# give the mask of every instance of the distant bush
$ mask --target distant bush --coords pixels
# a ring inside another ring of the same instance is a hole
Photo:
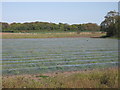
[[[66,24],[62,23],[56,24],[55,23],[41,22],[37,22],[23,23],[13,23],[9,24],[7,23],[1,22],[2,26],[2,31],[5,32],[11,32],[9,31],[16,32],[42,32],[44,31],[49,32],[54,31],[52,32],[58,31],[58,32],[62,31],[66,32],[69,31],[73,31],[79,33],[82,31],[98,31],[100,30],[100,26],[96,25],[98,24],[93,23],[79,24],[75,24],[71,25],[64,23]]]

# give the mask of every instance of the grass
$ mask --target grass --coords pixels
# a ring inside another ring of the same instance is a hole
[[[3,33],[2,36],[3,39],[14,39],[19,38],[17,39],[22,38],[58,38],[73,37],[99,37],[105,35],[105,33],[95,32],[96,33],[88,32],[82,32],[79,34],[78,34],[75,32],[66,32],[56,33],[58,32],[54,33],[49,33],[45,32],[47,33]]]
[[[119,41],[120,37],[118,36],[108,36],[105,35],[101,36],[101,38],[105,38],[114,39],[118,39]]]
[[[7,76],[3,76],[2,84],[3,88],[118,88],[118,69],[117,67],[115,68],[100,69],[90,70],[82,71],[66,72],[57,72],[44,74],[34,75],[36,74],[32,75],[19,75]]]
[[[50,76],[40,75],[35,77],[39,77],[46,78]]]

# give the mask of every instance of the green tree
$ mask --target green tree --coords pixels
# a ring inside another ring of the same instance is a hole
[[[106,32],[107,32],[107,36],[118,36],[119,30],[118,26],[119,28],[119,23],[120,17],[118,13],[119,12],[114,11],[110,11],[110,13],[109,11],[105,17],[105,19],[101,24],[101,31]]]

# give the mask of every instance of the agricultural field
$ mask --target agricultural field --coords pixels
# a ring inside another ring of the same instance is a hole
[[[37,74],[45,73],[58,72],[73,71],[86,70],[90,69],[101,68],[116,67],[118,64],[118,41],[117,39],[113,39],[93,38],[45,38],[43,39],[2,39],[2,64],[1,62],[2,68],[2,74],[5,75],[10,75]]]
[[[119,74],[118,69],[119,71],[119,47],[118,43],[120,42],[120,36],[119,29],[120,25],[119,23],[120,19],[120,15],[118,9],[120,2],[109,2],[105,3],[101,2],[97,3],[89,2],[84,3],[80,2],[53,2],[32,2],[26,1],[28,2],[5,2],[1,3],[2,7],[3,14],[2,20],[0,23],[1,30],[0,34],[1,46],[0,70],[1,74],[0,79],[0,88],[4,90],[5,89],[11,89],[22,88],[20,89],[26,88],[30,89],[39,88],[56,88],[54,89],[63,88],[95,88],[113,88],[117,90],[120,88]]]
[[[88,38],[92,36],[97,37],[98,37],[104,34],[99,33],[95,34],[85,33],[78,34],[72,33],[57,33],[52,34],[50,33],[46,33],[42,34],[42,33],[37,34],[29,33],[28,34],[24,33],[4,33],[2,39],[2,63],[0,63],[0,66],[2,66],[2,87],[5,88],[59,88],[112,88],[118,88],[118,68],[117,70],[118,62],[118,40],[116,39],[104,38]],[[64,36],[68,37],[70,38],[64,38],[66,37]],[[77,35],[79,36],[74,36]]]

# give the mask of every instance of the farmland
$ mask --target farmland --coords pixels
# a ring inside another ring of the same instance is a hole
[[[118,57],[118,43],[116,39],[110,39],[90,38],[47,38],[45,39],[3,39],[3,44],[2,50],[3,48],[2,55],[2,61],[3,75],[11,75],[28,74],[41,73],[45,73],[59,71],[73,71],[87,69],[100,68],[116,66],[117,65]]]
[[[93,3],[93,2],[89,3],[79,2],[52,2],[31,2],[5,2],[1,3],[2,11],[3,11],[2,15],[2,19],[0,23],[0,42],[1,46],[0,61],[0,74],[1,72],[0,81],[0,88],[4,89],[9,88],[13,89],[20,88],[52,88],[58,89],[59,88],[104,88],[114,88],[117,90],[119,88],[119,71],[118,73],[119,65],[119,54],[120,30],[119,32],[120,24],[120,16],[119,12],[118,7],[120,3],[116,2],[113,3],[109,2],[105,3],[101,2],[97,3],[97,2]]]
[[[1,64],[2,68],[3,82],[2,80],[3,86],[3,87],[8,88],[42,88],[46,87],[51,88],[58,88],[56,87],[65,88],[77,87],[80,88],[102,88],[100,87],[107,88],[117,88],[118,86],[118,74],[117,70],[118,62],[118,40],[116,39],[104,38],[88,38],[91,36],[89,35],[93,36],[93,34],[75,34],[80,36],[78,36],[73,37],[73,36],[67,36],[65,37],[66,34],[56,33],[53,34],[53,37],[50,38],[51,34],[47,33],[45,37],[45,33],[41,37],[42,33],[37,34],[29,33],[28,34],[22,33],[16,34],[18,33],[5,33],[4,35],[3,33],[2,46],[2,62]],[[55,37],[59,35],[61,34],[62,37],[58,38]],[[98,37],[99,33],[98,35],[94,34],[95,37]],[[18,80],[19,81],[19,85],[17,85]],[[39,36],[35,38],[34,37],[34,36]],[[72,33],[72,35],[76,35],[74,34]],[[62,80],[64,77],[64,81]],[[47,36],[49,35],[49,38]],[[88,83],[85,82],[87,81]]]

